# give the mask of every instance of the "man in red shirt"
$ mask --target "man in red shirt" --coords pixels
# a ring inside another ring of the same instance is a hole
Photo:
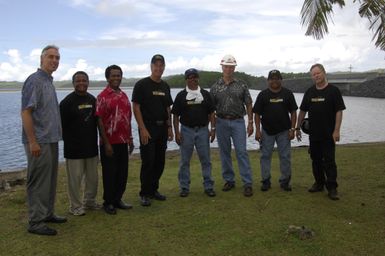
[[[125,209],[131,209],[132,205],[123,202],[122,197],[126,187],[128,172],[128,155],[131,154],[134,148],[131,126],[131,119],[132,115],[130,102],[126,94],[119,88],[123,77],[122,69],[116,65],[112,65],[106,68],[105,75],[108,85],[97,97],[96,116],[98,116],[98,122],[100,129],[100,153],[102,168],[102,172],[104,192],[103,196],[104,202],[103,206],[106,213],[111,214],[116,214],[116,208]]]

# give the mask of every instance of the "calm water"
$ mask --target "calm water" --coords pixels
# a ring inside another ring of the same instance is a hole
[[[380,99],[353,97],[344,97],[345,102],[347,109],[344,113],[341,134],[341,143],[349,143],[372,142],[385,141],[385,99]],[[4,171],[21,169],[26,167],[26,159],[23,146],[21,142],[21,130],[20,107],[21,93],[18,91],[14,92],[0,92],[0,170]],[[138,152],[138,137],[135,119],[132,122],[134,141],[136,147],[135,151]],[[248,149],[258,149],[259,146],[252,135],[248,140]],[[63,91],[57,91],[59,101],[65,97],[72,90],[65,90]],[[301,143],[293,140],[292,146],[308,145],[308,138],[304,137]],[[178,149],[176,142],[169,142],[168,147],[169,150]],[[299,105],[304,94],[294,94],[298,105]],[[131,98],[132,88],[123,88],[127,95]],[[94,89],[89,91],[92,95],[96,96],[101,90]],[[259,91],[251,90],[253,101],[255,99]],[[173,99],[177,93],[181,89],[172,89]],[[60,160],[63,161],[63,154],[61,148],[60,153]],[[212,147],[217,147],[216,141],[213,142]],[[62,143],[60,145],[62,149]]]

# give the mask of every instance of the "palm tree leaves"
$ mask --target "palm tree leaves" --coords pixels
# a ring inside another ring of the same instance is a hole
[[[305,35],[309,36],[310,35],[318,40],[323,38],[328,32],[328,24],[329,20],[332,20],[333,9],[333,5],[337,4],[342,9],[345,5],[345,0],[304,0],[304,2],[301,11],[301,22],[302,26],[308,26]],[[382,50],[385,50],[385,0],[355,0],[352,2],[359,2],[361,5],[359,9],[359,15],[368,19],[370,23],[369,29],[374,31],[373,41],[376,37],[375,45]]]
[[[366,17],[370,21],[370,25],[369,29],[375,31],[372,39],[373,41],[377,37],[375,44],[377,48],[378,46],[381,50],[385,50],[385,0],[369,0],[365,1],[358,1],[362,4],[359,9],[359,15],[362,17]]]
[[[342,8],[346,3],[342,0],[305,0],[301,10],[301,21],[302,25],[307,25],[307,30],[305,34],[307,36],[311,35],[318,40],[323,38],[324,34],[328,34],[328,27],[329,17],[331,20],[331,14],[333,13],[333,9],[332,5],[336,3]]]

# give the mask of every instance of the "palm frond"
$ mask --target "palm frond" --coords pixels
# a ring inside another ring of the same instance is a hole
[[[331,16],[333,12],[333,4],[337,4],[342,8],[345,4],[344,0],[305,0],[301,10],[301,24],[308,27],[307,28],[305,35],[309,36],[310,35],[318,39],[323,39],[324,35],[328,33],[328,25],[329,19],[333,19]]]
[[[375,31],[372,41],[376,40],[374,45],[382,50],[385,50],[385,0],[367,0],[365,1],[360,1],[361,5],[359,9],[359,15],[366,18],[370,21],[370,25],[369,29]]]
[[[382,13],[374,19],[371,20],[370,30],[376,30],[372,39],[374,41],[376,38],[375,45],[375,46],[385,51],[385,13]]]

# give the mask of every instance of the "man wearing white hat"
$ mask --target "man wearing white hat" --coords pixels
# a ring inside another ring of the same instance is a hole
[[[253,134],[253,125],[252,100],[246,83],[233,77],[236,64],[238,63],[232,55],[225,55],[221,61],[223,75],[211,88],[210,93],[213,99],[216,110],[216,130],[222,166],[222,175],[225,182],[222,191],[229,191],[235,187],[235,177],[231,155],[231,140],[233,141],[241,177],[244,188],[243,192],[245,196],[252,196],[252,177],[250,164],[248,154],[246,147],[246,130],[249,137]],[[248,119],[248,124],[246,129],[244,118],[247,113]]]

